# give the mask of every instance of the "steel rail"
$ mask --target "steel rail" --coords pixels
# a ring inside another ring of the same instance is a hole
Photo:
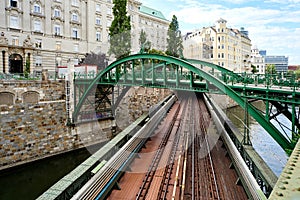
[[[139,191],[136,196],[136,199],[145,199],[146,196],[150,187],[152,181],[156,170],[163,153],[168,140],[179,112],[179,106],[178,106],[172,118],[171,122],[168,127],[165,133],[153,159],[145,177]]]
[[[169,109],[175,100],[174,96],[167,101],[159,111],[155,113],[151,120],[150,120],[119,150],[119,152],[114,155],[99,172],[92,177],[88,183],[84,186],[74,195],[72,199],[101,199],[105,198],[105,195],[110,191],[112,187],[118,179],[134,157],[135,153],[137,153],[147,139],[149,135],[156,127],[165,114],[164,111]]]

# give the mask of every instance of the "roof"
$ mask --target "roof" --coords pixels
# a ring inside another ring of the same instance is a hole
[[[146,14],[160,19],[167,20],[164,16],[161,11],[156,10],[145,6],[140,6],[139,8],[140,12]]]

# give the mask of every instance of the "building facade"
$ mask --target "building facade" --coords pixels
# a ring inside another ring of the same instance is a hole
[[[287,72],[288,70],[288,57],[284,56],[265,56],[265,62],[266,66],[269,65],[275,65],[277,73],[278,72]]]
[[[107,53],[109,48],[109,31],[113,18],[112,8],[113,6],[112,0],[34,0],[30,1],[18,0],[2,0],[0,3],[0,49],[1,53],[0,66],[0,73],[23,73],[26,65],[29,65],[31,73],[36,72],[40,72],[44,69],[54,73],[58,66],[65,66],[70,62],[76,65],[88,52],[100,53]],[[163,19],[153,9],[148,13],[141,10],[142,6],[140,2],[136,0],[128,0],[127,7],[129,17],[130,16],[132,28],[132,53],[139,51],[139,45],[138,41],[141,28],[145,26],[145,22],[152,24],[148,28],[160,35],[164,35],[159,38],[155,37],[151,41],[152,33],[150,33],[150,41],[154,44],[160,44],[153,47],[164,50],[166,39],[165,32],[160,32],[160,28],[167,29],[169,24],[167,20]],[[165,43],[161,41],[162,37]]]
[[[190,58],[204,60],[208,61],[221,66],[238,73],[241,72],[247,72],[251,71],[251,63],[250,59],[251,49],[251,41],[248,36],[248,32],[243,29],[239,30],[227,27],[227,21],[221,18],[216,22],[215,26],[208,27],[204,27],[200,30],[197,30],[188,34],[184,36],[183,41],[184,50],[183,53],[186,58]]]
[[[261,55],[259,49],[255,48],[254,47],[251,51],[251,61],[252,65],[256,67],[257,72],[255,73],[260,74],[265,74],[265,57]]]

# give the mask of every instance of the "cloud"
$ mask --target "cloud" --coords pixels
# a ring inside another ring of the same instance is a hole
[[[218,19],[222,18],[226,20],[229,27],[236,28],[245,27],[245,29],[249,31],[249,36],[252,41],[252,44],[257,46],[260,49],[266,49],[269,55],[288,55],[291,64],[300,64],[300,59],[297,53],[300,49],[300,11],[298,5],[300,0],[267,0],[263,1],[253,0],[218,0],[214,1],[206,0],[167,0],[163,3],[157,0],[150,0],[146,2],[156,1],[159,4],[151,4],[153,5],[167,5],[167,12],[163,11],[163,6],[161,8],[168,20],[171,19],[174,14],[177,16],[182,33],[190,32],[195,29],[200,29],[207,26],[213,26]]]
[[[265,0],[264,3],[270,3],[285,4],[295,4],[300,3],[300,0]]]

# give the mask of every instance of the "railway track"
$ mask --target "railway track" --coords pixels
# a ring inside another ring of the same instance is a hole
[[[165,148],[172,132],[175,127],[175,132],[177,132],[177,129],[179,125],[179,120],[178,115],[180,108],[180,106],[177,102],[171,110],[169,116],[167,116],[167,124],[168,124],[164,130],[164,135],[159,146],[151,163],[148,169],[142,184],[139,191],[136,196],[136,199],[146,199],[149,190],[156,173],[157,173],[157,169],[164,153],[166,153]],[[169,161],[167,165],[167,166],[162,174],[162,179],[161,183],[163,183],[167,178],[167,174],[170,169],[171,165],[169,165]],[[163,184],[161,184],[161,188],[164,188]],[[169,153],[168,155],[172,154],[171,152],[167,152]],[[159,192],[161,196],[161,194],[163,193]]]
[[[189,199],[193,200],[198,199],[220,199],[217,181],[212,158],[210,151],[209,143],[207,139],[207,129],[210,121],[210,117],[207,111],[204,101],[200,98],[201,99],[191,99],[190,107],[188,111],[190,113],[188,117],[189,121],[190,132],[186,135],[187,139],[186,144],[188,144],[185,155],[187,158],[187,162],[186,171],[183,175],[184,184],[184,192],[181,196],[181,199]],[[202,159],[200,156],[200,152],[206,154]]]
[[[245,199],[246,195],[242,193],[244,190],[235,184],[236,176],[234,172],[228,172],[230,161],[226,161],[224,166],[224,160],[229,158],[220,158],[220,153],[224,153],[220,146],[217,148],[211,148],[209,143],[207,129],[210,123],[211,117],[202,98],[184,98],[179,102],[175,103],[165,118],[162,124],[152,136],[142,131],[140,137],[134,137],[125,145],[124,148],[107,163],[115,168],[103,167],[93,183],[93,187],[85,192],[90,196],[81,195],[79,199],[103,199],[107,197],[110,199],[155,199],[190,200],[201,199],[205,200],[232,199]],[[115,178],[117,173],[124,173],[121,168],[128,167],[132,169],[138,169],[142,162],[144,165],[143,169],[147,172],[134,173],[128,172]],[[132,153],[140,151],[140,146],[145,146],[141,152],[155,152],[151,156],[141,153],[141,159],[135,159]],[[108,188],[113,179],[118,181],[121,190],[112,190],[112,188]],[[144,140],[150,137],[152,139],[144,145]]]

